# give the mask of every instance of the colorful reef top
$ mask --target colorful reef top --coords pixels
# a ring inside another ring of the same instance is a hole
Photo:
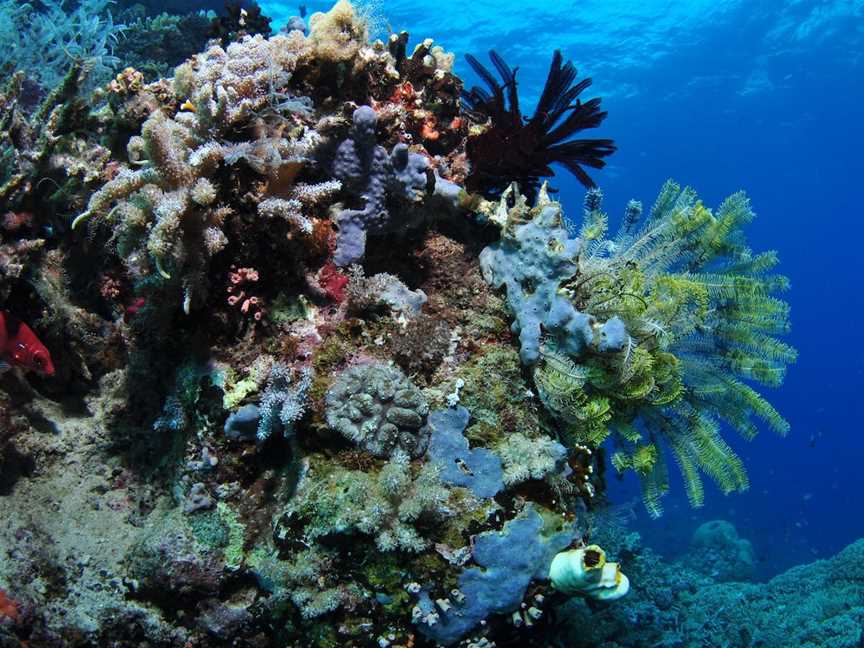
[[[48,611],[65,606],[68,589],[26,578],[22,558],[17,583],[0,573],[16,636],[32,645],[59,645],[73,635],[89,645],[203,646],[468,646],[541,645],[548,620],[563,601],[576,595],[607,606],[636,586],[600,547],[588,543],[588,519],[604,507],[607,469],[638,475],[648,512],[659,517],[673,458],[694,507],[703,504],[703,475],[728,494],[749,486],[743,463],[722,437],[728,430],[752,439],[762,422],[782,435],[789,426],[754,386],[779,386],[796,352],[777,338],[788,330],[787,279],[773,273],[778,257],[749,250],[743,230],[755,215],[741,191],[711,209],[690,189],[667,181],[650,210],[631,200],[612,234],[600,191],[583,167],[600,168],[616,148],[611,140],[584,137],[604,120],[599,98],[579,99],[590,83],[556,52],[534,116],[521,116],[515,71],[492,52],[497,78],[475,59],[468,59],[487,87],[467,90],[452,70],[454,56],[429,39],[411,45],[405,32],[371,43],[366,18],[345,0],[329,11],[292,19],[291,30],[270,35],[229,28],[167,76],[150,81],[132,67],[92,93],[84,91],[92,65],[76,61],[60,85],[31,106],[33,80],[19,71],[0,93],[0,242],[0,358],[25,335],[32,355],[16,363],[44,375],[5,372],[0,390],[0,469],[8,474],[25,451],[31,399],[77,399],[91,414],[98,441],[71,440],[115,467],[116,515],[112,586],[88,594],[61,623]],[[567,219],[545,183],[557,162],[588,188],[580,226]]]

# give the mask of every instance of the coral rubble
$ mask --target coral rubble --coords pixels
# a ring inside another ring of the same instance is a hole
[[[370,43],[363,13],[344,0],[272,36],[266,19],[234,2],[214,25],[216,38],[161,79],[157,64],[140,71],[125,60],[95,93],[87,91],[87,66],[76,62],[54,92],[28,104],[26,77],[13,73],[0,98],[0,302],[46,344],[57,370],[50,376],[16,369],[0,375],[0,502],[9,513],[0,522],[0,645],[305,646],[544,645],[567,593],[613,600],[628,589],[613,559],[591,574],[598,551],[581,543],[591,514],[605,506],[606,438],[614,440],[609,464],[640,476],[649,510],[659,515],[669,449],[681,467],[692,503],[702,504],[701,470],[728,492],[747,487],[742,463],[720,437],[720,420],[752,438],[754,414],[782,433],[787,423],[749,384],[778,385],[795,351],[776,338],[786,329],[788,306],[774,295],[787,281],[771,272],[777,257],[748,250],[741,229],[754,216],[743,193],[711,211],[689,190],[669,182],[643,224],[638,203],[629,204],[620,234],[609,239],[599,191],[589,191],[578,236],[538,180],[559,160],[589,186],[580,164],[597,167],[614,148],[608,140],[564,140],[603,121],[598,100],[572,103],[587,85],[557,53],[536,115],[523,123],[512,69],[493,55],[504,86],[474,62],[494,96],[475,88],[461,104],[462,82],[452,71],[453,57],[429,38],[412,47],[407,32]],[[498,150],[516,132],[529,133],[523,159],[498,168]],[[707,550],[730,535],[707,528],[695,546]],[[181,23],[164,17],[145,28],[169,32]],[[125,51],[140,58],[146,49],[138,39]],[[744,542],[731,576],[744,573]],[[570,571],[549,567],[563,554]],[[627,570],[636,585],[646,569]],[[703,569],[728,559],[720,552]]]

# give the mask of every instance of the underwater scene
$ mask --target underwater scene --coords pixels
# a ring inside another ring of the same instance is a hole
[[[864,648],[864,347],[861,343],[864,144],[864,0],[641,0],[418,2],[414,0],[0,0],[0,648],[494,648]]]

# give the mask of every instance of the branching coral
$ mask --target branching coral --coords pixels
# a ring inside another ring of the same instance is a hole
[[[292,434],[294,425],[302,416],[307,406],[307,394],[312,382],[313,375],[311,369],[304,369],[298,372],[300,377],[295,377],[295,372],[289,367],[282,363],[275,363],[271,369],[266,389],[259,404],[260,416],[257,432],[258,441],[263,441],[270,437],[274,430],[281,429],[284,436],[288,437]]]
[[[302,44],[293,43],[287,36],[267,40],[258,36],[230,45],[226,51],[216,46],[178,69],[174,81],[177,94],[188,97],[184,110],[172,118],[157,110],[144,123],[140,137],[133,137],[128,144],[129,159],[139,170],[123,169],[90,198],[87,210],[74,219],[73,228],[93,216],[102,216],[115,227],[114,235],[121,255],[128,258],[133,251],[145,251],[155,267],[164,280],[178,274],[182,285],[184,310],[188,313],[194,304],[203,302],[206,285],[203,281],[210,259],[229,243],[223,228],[233,209],[220,203],[227,198],[224,187],[214,179],[221,166],[235,167],[241,161],[267,180],[267,190],[259,205],[259,213],[266,218],[280,217],[299,233],[310,234],[313,226],[304,211],[339,188],[337,183],[325,183],[320,186],[293,182],[320,142],[316,132],[302,125],[302,119],[311,113],[307,102],[282,91]],[[229,140],[234,128],[261,119],[256,138],[237,141]],[[286,120],[293,126],[290,132],[284,130]]]
[[[481,122],[488,120],[485,129],[469,137],[466,149],[473,168],[467,182],[469,189],[488,195],[498,195],[512,182],[518,182],[521,189],[531,198],[536,194],[540,178],[554,175],[551,163],[563,164],[586,188],[595,185],[582,166],[601,168],[606,165],[604,159],[617,149],[611,139],[568,139],[580,131],[598,127],[608,114],[600,109],[601,98],[594,98],[582,103],[578,96],[591,85],[591,78],[586,78],[576,83],[577,70],[570,60],[564,65],[560,51],[555,50],[543,92],[532,117],[524,119],[520,108],[515,69],[511,69],[495,51],[490,51],[490,57],[503,82],[499,83],[491,73],[470,54],[465,58],[489,89],[475,87],[463,94],[464,102],[474,119]]]
[[[334,550],[317,547],[297,553],[285,568],[284,573],[288,592],[292,602],[299,608],[304,618],[316,618],[333,611],[340,607],[352,607],[371,595],[356,582],[339,583],[337,562],[339,554]]]
[[[617,469],[633,468],[642,480],[646,505],[652,514],[660,515],[659,496],[667,490],[666,465],[658,443],[667,444],[681,469],[691,503],[697,507],[704,501],[700,470],[715,480],[724,492],[747,489],[748,481],[741,461],[719,435],[722,420],[750,440],[757,432],[754,415],[782,435],[789,425],[745,380],[775,386],[782,382],[787,364],[795,360],[795,350],[775,337],[788,329],[788,305],[772,295],[788,286],[786,278],[770,273],[778,259],[773,252],[755,254],[747,247],[742,229],[754,216],[744,193],[733,194],[715,213],[705,207],[693,191],[669,182],[664,186],[648,220],[639,228],[640,206],[629,203],[620,234],[609,240],[599,191],[588,192],[581,238],[570,238],[552,215],[560,209],[543,195],[533,211],[518,205],[507,214],[502,241],[484,251],[486,275],[497,285],[507,285],[509,302],[517,316],[517,330],[522,330],[523,362],[534,359],[534,340],[544,333],[533,375],[543,404],[564,423],[571,443],[598,446],[611,431],[623,449],[613,458]],[[519,260],[520,274],[505,269],[508,256]],[[531,325],[526,356],[525,321]]]
[[[563,471],[567,452],[564,446],[548,437],[531,438],[519,433],[509,435],[501,444],[496,447],[496,452],[501,458],[504,470],[503,479],[505,485],[510,486],[530,480],[538,480]]]

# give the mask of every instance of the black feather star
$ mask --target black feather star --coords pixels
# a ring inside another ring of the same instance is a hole
[[[466,147],[472,170],[467,180],[469,190],[491,197],[499,196],[513,181],[518,182],[521,191],[531,199],[535,196],[542,177],[555,176],[551,164],[558,163],[564,166],[586,187],[594,187],[595,183],[582,167],[586,166],[599,169],[605,166],[604,159],[617,149],[611,139],[567,139],[580,131],[599,126],[608,114],[600,110],[601,98],[593,98],[583,103],[578,97],[592,82],[589,77],[576,82],[577,70],[571,61],[564,63],[561,51],[555,50],[544,89],[534,115],[530,118],[523,118],[519,106],[516,73],[494,50],[489,53],[490,59],[501,78],[501,82],[473,56],[466,55],[467,61],[488,87],[488,91],[476,86],[462,95],[466,111],[471,118],[489,124],[483,132],[469,137]]]

